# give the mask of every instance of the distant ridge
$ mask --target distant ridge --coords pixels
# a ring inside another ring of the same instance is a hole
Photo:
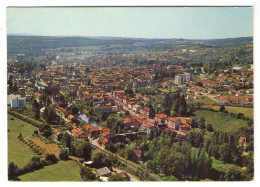
[[[252,38],[254,37],[252,36],[237,37],[231,38],[226,38],[208,39],[194,39],[176,38],[157,38],[133,37],[124,37],[106,36],[91,36],[73,35],[61,35],[57,36],[53,35],[54,36],[36,35],[24,33],[7,33],[7,36],[29,36],[46,37],[55,37],[59,38],[64,37],[64,38],[68,37],[68,38],[72,37],[85,38],[97,39],[106,40],[122,40],[126,39],[137,40],[192,40],[198,40],[205,41],[218,40],[235,39]]]

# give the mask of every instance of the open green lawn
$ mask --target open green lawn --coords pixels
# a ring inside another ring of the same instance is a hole
[[[242,127],[243,127],[247,126],[247,122],[244,120],[239,119],[232,117],[228,114],[221,113],[219,112],[215,112],[204,110],[198,110],[193,113],[197,116],[193,117],[193,118],[197,118],[199,120],[202,116],[205,120],[205,124],[212,124],[214,129],[214,130],[218,130],[227,132],[234,131]]]
[[[17,163],[18,167],[22,167],[26,165],[31,159],[34,155],[34,154],[30,149],[30,148],[23,143],[18,140],[17,137],[21,132],[24,137],[29,137],[37,128],[33,126],[10,115],[8,115],[8,131],[9,129],[8,136],[8,163],[12,162]],[[11,120],[12,117],[15,120]]]
[[[59,161],[57,164],[46,166],[42,169],[32,172],[20,176],[18,177],[22,180],[20,181],[82,181],[81,177],[80,176],[80,166],[74,161]]]
[[[192,103],[196,103],[209,104],[207,105],[211,104],[215,104],[215,102],[207,97],[206,96],[202,99],[195,99],[191,101],[188,102]]]
[[[164,93],[174,92],[178,89],[175,88],[172,88],[168,89],[161,88],[159,89],[158,90]]]
[[[245,107],[229,106],[225,106],[225,108],[227,111],[235,114],[242,113],[247,117],[251,118],[252,119],[253,119],[253,115],[254,109],[252,108]],[[219,110],[220,106],[206,105],[205,105],[207,108],[211,108],[215,110]]]
[[[246,169],[246,167],[240,167],[234,164],[226,163],[221,162],[223,161],[218,160],[213,157],[211,157],[213,162],[212,163],[212,168],[213,168],[219,171],[224,172],[228,169],[230,168],[234,168],[234,169],[242,171]]]

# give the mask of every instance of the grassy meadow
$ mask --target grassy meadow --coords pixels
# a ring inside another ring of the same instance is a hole
[[[20,181],[82,181],[80,174],[80,166],[74,161],[70,161],[72,160],[68,161],[59,161],[57,164],[46,166],[42,169],[32,172],[20,176],[18,177],[22,180]]]
[[[228,114],[217,112],[210,111],[204,110],[198,110],[194,112],[195,116],[195,117],[192,118],[197,118],[198,121],[202,116],[205,120],[205,124],[212,124],[212,125],[215,131],[216,130],[228,132],[236,130],[242,127],[246,127],[247,125],[247,121],[240,119],[239,119],[232,117]]]
[[[24,138],[25,137],[30,137],[37,128],[21,120],[10,115],[8,115],[8,163],[12,162],[17,163],[18,167],[22,167],[26,165],[31,159],[34,155],[34,152],[26,145],[17,139],[17,137],[21,132]],[[12,118],[13,120],[10,119]]]
[[[225,106],[225,108],[227,111],[235,114],[242,113],[244,114],[244,116],[248,117],[252,119],[253,119],[253,108],[243,107],[229,106]],[[214,109],[215,110],[219,110],[220,106],[211,106],[210,108]]]

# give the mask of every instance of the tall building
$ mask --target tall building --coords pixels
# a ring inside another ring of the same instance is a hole
[[[184,74],[186,77],[186,81],[192,81],[193,79],[193,74],[191,73],[186,73]]]
[[[11,99],[11,107],[14,108],[21,108],[26,107],[26,98],[20,98],[16,97],[16,98]]]
[[[192,81],[193,78],[192,73],[183,73],[185,74],[180,74],[175,76],[175,84],[184,84],[184,82],[188,81]]]
[[[186,80],[186,76],[183,74],[179,74],[181,75],[176,75],[175,78],[175,84],[184,84],[184,83]]]

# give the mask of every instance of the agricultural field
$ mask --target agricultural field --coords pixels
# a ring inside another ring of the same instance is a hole
[[[56,157],[58,157],[60,153],[60,149],[57,144],[49,143],[44,142],[37,138],[31,138],[32,142],[33,142],[40,147],[47,153],[51,154],[55,154]]]
[[[13,162],[17,164],[19,168],[25,166],[31,159],[34,155],[34,152],[27,146],[23,143],[18,140],[17,137],[20,133],[25,137],[30,137],[37,128],[21,120],[10,115],[8,115],[8,163]],[[12,118],[13,120],[10,119]]]
[[[228,132],[236,130],[242,127],[246,127],[247,125],[247,121],[239,119],[232,117],[228,114],[217,112],[210,111],[204,110],[198,110],[194,112],[195,116],[194,118],[198,120],[202,117],[205,119],[205,124],[212,124],[212,125],[215,131],[216,130]]]
[[[20,181],[82,181],[80,174],[80,166],[74,161],[70,161],[72,160],[68,161],[59,161],[57,164],[46,166],[42,169],[32,172],[20,176],[18,177],[22,180]]]
[[[252,119],[253,119],[253,112],[254,112],[253,108],[243,107],[229,106],[225,106],[225,108],[227,111],[235,114],[242,113],[244,114],[244,116],[248,117]],[[218,106],[208,105],[207,108],[211,108],[215,110],[219,110],[220,106]]]

